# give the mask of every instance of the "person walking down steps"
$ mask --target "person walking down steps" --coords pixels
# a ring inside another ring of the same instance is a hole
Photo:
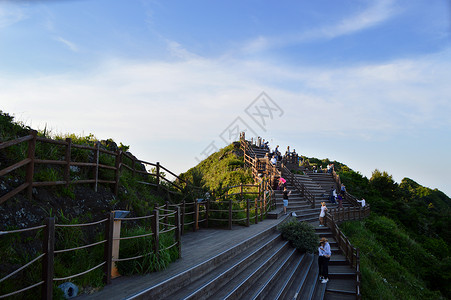
[[[286,187],[284,187],[283,192],[283,207],[284,215],[288,214],[287,213],[288,199],[288,198],[291,193],[291,191],[288,191]]]

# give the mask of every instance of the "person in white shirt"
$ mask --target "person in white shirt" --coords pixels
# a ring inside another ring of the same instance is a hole
[[[331,250],[330,245],[328,242],[327,238],[323,237],[322,237],[320,241],[320,246],[318,249],[319,254],[318,255],[318,260],[319,272],[321,283],[326,283],[329,281],[328,274],[328,266],[331,255]]]
[[[324,227],[324,220],[325,214],[327,210],[327,208],[325,202],[321,202],[321,211],[319,217],[320,225],[318,226],[323,227]]]
[[[270,161],[272,163],[270,164],[276,165],[277,161],[276,157],[274,156],[273,156]]]
[[[365,207],[366,203],[365,199],[363,197],[362,200],[357,200],[357,202],[361,203],[361,206],[364,207]]]

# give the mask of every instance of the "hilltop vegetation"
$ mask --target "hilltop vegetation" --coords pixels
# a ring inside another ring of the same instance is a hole
[[[254,181],[250,170],[244,168],[243,154],[240,148],[239,142],[236,142],[212,154],[196,166],[181,174],[180,177],[190,181],[209,190],[214,190],[220,193],[228,186],[235,186],[241,184],[253,184]]]
[[[111,210],[130,210],[129,216],[146,216],[151,215],[155,205],[162,205],[169,197],[165,189],[172,189],[169,184],[163,183],[158,190],[152,186],[140,184],[141,179],[125,168],[120,173],[118,194],[113,193],[110,184],[99,184],[96,192],[90,184],[64,185],[33,188],[33,194],[31,200],[22,192],[0,204],[0,230],[11,230],[41,225],[47,217],[54,217],[57,224],[78,224],[103,220]],[[41,253],[41,249],[43,230],[2,235],[0,241],[0,255],[3,259],[0,265],[0,279],[27,263]],[[54,267],[56,277],[64,277],[86,271],[103,260],[104,246],[100,244],[83,250],[61,253],[55,256]],[[104,224],[93,226],[60,228],[56,231],[55,249],[68,249],[104,240]],[[174,248],[160,251],[160,255],[147,255],[141,259],[117,263],[119,270],[124,274],[146,273],[164,268],[178,257],[178,253]],[[41,277],[41,267],[38,262],[0,283],[0,295],[4,295],[16,290],[39,282]],[[28,135],[31,129],[20,122],[14,121],[14,117],[0,110],[0,142],[11,140]],[[0,150],[0,169],[16,164],[26,158],[28,147],[27,143],[23,143]],[[121,256],[132,257],[148,252],[153,242],[151,236],[121,242]],[[102,287],[103,270],[100,268],[72,280],[84,292],[94,291]],[[24,183],[26,169],[21,167],[0,178],[0,197]],[[37,142],[35,157],[44,160],[64,161],[65,147]],[[34,168],[34,181],[53,181],[63,180],[61,166],[42,164]],[[38,132],[38,136],[60,140],[71,138],[73,144],[88,146],[93,146],[97,139],[92,133],[87,136],[78,136],[73,134],[61,135],[53,135],[45,130]],[[150,218],[142,221],[123,222],[122,236],[142,235],[150,232]],[[93,157],[87,150],[74,149],[70,155],[73,160],[79,162],[91,162]],[[71,176],[79,180],[89,179],[92,174],[92,167],[71,169]],[[112,139],[100,141],[101,148],[112,151],[119,149],[126,152],[129,147],[120,144],[119,148]],[[169,233],[160,235],[160,248],[164,249],[175,242]],[[38,287],[21,294],[19,298],[32,299],[40,292]],[[103,165],[114,166],[114,159],[100,153],[99,162]],[[104,178],[112,180],[114,173],[109,169],[98,173]],[[54,283],[54,299],[63,299],[57,286],[60,281]],[[135,170],[144,170],[144,166],[136,162]],[[178,201],[182,196],[173,194],[171,200]],[[130,159],[124,158],[123,164],[133,164]]]
[[[392,176],[384,171],[375,170],[370,179],[365,177],[339,162],[333,162],[342,182],[346,185],[348,192],[359,198],[364,198],[371,206],[371,217],[361,222],[345,222],[340,225],[353,244],[361,249],[361,261],[363,294],[365,299],[438,299],[442,297],[451,298],[451,289],[448,283],[451,276],[450,244],[451,240],[451,199],[439,190],[425,187],[408,178],[404,178],[399,184],[394,181]],[[310,163],[326,166],[330,161],[309,158]]]

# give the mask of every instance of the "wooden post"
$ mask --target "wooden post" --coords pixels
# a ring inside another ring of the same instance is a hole
[[[104,248],[104,259],[106,263],[105,262],[104,269],[104,276],[103,281],[106,285],[111,283],[111,275],[113,263],[112,260],[113,238],[114,215],[113,212],[110,212],[107,220],[105,226],[105,232],[104,237],[106,241]]]
[[[345,241],[346,243],[346,252],[345,254],[347,259],[350,260],[349,255],[349,241],[346,237]]]
[[[210,198],[207,198],[206,208],[205,223],[206,228],[208,228],[209,211],[210,205]]]
[[[175,215],[175,240],[177,244],[177,246],[179,257],[180,258],[182,254],[181,251],[181,239],[180,220],[180,207],[178,206],[176,206]]]
[[[157,189],[159,189],[160,181],[160,163],[158,162],[156,162],[156,177],[157,183],[156,181],[157,187]]]
[[[233,200],[229,199],[229,212],[228,229],[231,230],[232,228],[232,201]]]
[[[55,233],[55,219],[52,217],[45,219],[46,226],[44,231],[43,242],[43,251],[46,255],[43,257],[42,268],[42,281],[44,281],[41,292],[42,292],[41,297],[43,299],[51,300],[53,296],[53,287],[54,265],[54,255]]]
[[[169,219],[168,214],[169,206],[169,202],[167,201],[165,202],[164,213],[165,217],[164,222],[165,223],[164,228],[166,230],[168,229]]]
[[[152,220],[152,229],[154,240],[154,242],[153,249],[157,258],[159,257],[159,211],[158,209],[154,209],[154,212]]]
[[[185,216],[185,208],[186,202],[184,198],[182,204],[181,221],[181,232],[182,236],[184,232]]]
[[[250,225],[250,199],[247,199],[246,202],[247,206],[245,207],[247,207],[246,212],[246,226],[249,227]]]
[[[243,184],[240,184],[240,200],[241,200],[245,199],[243,197]]]
[[[114,212],[112,212],[113,216],[113,225],[112,240],[113,238],[112,245],[112,259],[119,259],[120,245],[120,240],[121,224],[121,220],[115,220],[114,217]],[[112,262],[111,277],[111,278],[115,278],[119,276],[120,276],[115,262]]]
[[[95,166],[93,170],[93,176],[95,181],[94,186],[94,191],[97,192],[98,184],[98,180],[99,162],[100,142],[97,141],[95,144],[94,157]]]
[[[33,138],[29,141],[28,148],[28,157],[31,161],[28,164],[26,172],[26,180],[28,184],[27,191],[27,195],[29,200],[32,200],[33,179],[34,173],[34,169],[35,153],[36,145],[37,131],[31,129],[30,134],[31,134]]]
[[[193,230],[194,232],[197,231],[198,227],[198,219],[199,207],[197,201],[197,199],[194,199],[193,207],[194,211],[194,219]]]
[[[66,182],[66,187],[69,187],[70,181],[70,171],[71,153],[71,138],[66,138],[66,143],[65,158],[66,164],[64,174],[64,179]]]
[[[263,216],[264,212],[263,203],[261,199],[257,200],[260,202],[260,220],[263,221]]]
[[[120,175],[120,170],[122,162],[122,152],[121,150],[117,150],[116,154],[115,163],[115,179],[114,192],[115,196],[118,196],[118,192]]]
[[[255,224],[258,224],[258,210],[257,197],[254,201],[255,211]]]

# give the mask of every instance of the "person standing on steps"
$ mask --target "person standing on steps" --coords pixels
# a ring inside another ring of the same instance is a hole
[[[343,207],[342,202],[343,204],[343,199],[341,195],[339,195],[337,196],[338,204],[338,208],[342,208]]]
[[[332,204],[334,201],[334,188],[335,187],[331,186],[329,194],[329,200]]]
[[[288,214],[287,213],[288,199],[288,198],[291,193],[291,191],[288,191],[286,187],[284,187],[283,192],[283,207],[284,215]]]
[[[321,209],[319,217],[320,227],[324,227],[324,220],[325,214],[327,210],[327,208],[325,202],[321,202]]]
[[[318,248],[319,254],[318,258],[319,272],[320,277],[319,278],[323,284],[328,282],[329,281],[328,274],[328,265],[330,260],[331,254],[330,243],[329,245],[327,238],[323,237],[322,237],[320,241],[320,247]]]
[[[346,189],[344,184],[342,182],[341,187],[340,193],[344,199],[345,196],[346,190]]]

